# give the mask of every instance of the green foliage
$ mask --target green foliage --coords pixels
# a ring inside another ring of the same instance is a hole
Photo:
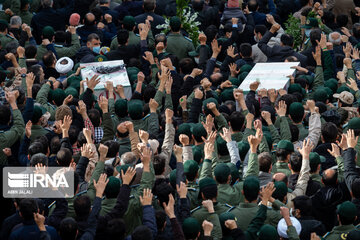
[[[290,14],[288,19],[285,23],[285,28],[286,28],[285,32],[290,35],[294,38],[294,47],[295,49],[300,47],[302,43],[302,38],[300,24],[300,20],[296,18],[292,15]]]

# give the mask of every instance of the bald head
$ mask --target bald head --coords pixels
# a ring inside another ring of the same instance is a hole
[[[283,173],[280,172],[273,175],[273,180],[277,182],[277,181],[281,181],[285,183],[286,185],[288,184],[288,180],[286,175]]]
[[[85,15],[84,24],[90,26],[95,24],[95,15],[92,13],[88,13]]]
[[[328,169],[323,172],[322,180],[324,184],[324,185],[329,186],[335,186],[337,183],[337,171],[332,169]]]

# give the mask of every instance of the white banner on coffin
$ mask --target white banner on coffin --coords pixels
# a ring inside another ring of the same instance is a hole
[[[249,85],[255,81],[259,81],[260,83],[258,89],[263,89],[261,88],[269,89],[273,88],[279,90],[277,89],[287,88],[289,83],[289,79],[287,76],[294,74],[295,70],[290,67],[297,66],[301,64],[298,62],[278,62],[276,63],[257,63],[252,69],[245,79],[238,88],[241,89],[245,92],[250,90]]]

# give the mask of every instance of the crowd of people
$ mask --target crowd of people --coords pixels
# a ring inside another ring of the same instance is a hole
[[[47,198],[1,198],[1,239],[64,239],[106,239],[159,240],[163,239],[306,240],[360,240],[360,161],[357,155],[360,150],[360,118],[359,114],[360,92],[360,1],[346,0],[192,0],[187,3],[192,14],[200,24],[198,39],[192,40],[177,5],[181,0],[114,0],[3,0],[0,16],[0,167],[23,166],[30,172],[45,174],[51,166],[61,168],[55,173],[74,177],[73,192]],[[239,87],[257,62],[294,62],[293,73],[284,89],[263,89],[257,80],[250,84],[250,91],[245,92]],[[109,81],[105,83],[103,92],[98,90],[100,75],[82,79],[82,63],[101,62],[104,67],[111,60],[124,60],[130,86],[115,85]],[[169,30],[157,27],[169,23]]]

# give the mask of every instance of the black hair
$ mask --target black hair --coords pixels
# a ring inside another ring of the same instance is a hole
[[[35,199],[27,198],[23,198],[20,203],[19,210],[23,219],[26,220],[31,220],[34,218],[33,214],[38,212],[38,205]]]
[[[284,149],[278,149],[277,148],[276,153],[277,160],[282,161],[286,161],[287,159],[287,157],[290,153],[291,155],[291,152]]]
[[[310,162],[310,173],[315,173],[317,171],[318,167],[320,164],[321,163],[318,163]]]
[[[2,32],[6,32],[4,31],[8,29],[8,25],[3,22],[0,22],[0,31]]]
[[[342,226],[343,225],[349,225],[354,223],[355,219],[356,216],[352,218],[351,218],[347,216],[337,215],[339,216],[339,220]]]
[[[282,43],[286,46],[288,46],[293,47],[294,39],[291,35],[287,34],[282,34],[280,39]]]
[[[45,154],[41,153],[37,153],[33,155],[31,155],[30,166],[34,166],[33,167],[40,163],[44,166],[48,166],[48,158]]]
[[[83,195],[76,197],[76,198],[74,202],[74,208],[76,215],[76,219],[77,221],[81,220],[85,220],[87,219],[91,209],[91,201],[88,195]]]
[[[299,137],[299,131],[298,127],[293,124],[290,124],[289,122],[289,126],[291,134],[291,142],[294,142],[298,141]]]
[[[143,5],[144,11],[146,12],[150,12],[154,11],[156,5],[156,1],[154,0],[144,0]]]
[[[251,202],[257,199],[258,197],[259,192],[260,188],[259,186],[259,189],[256,191],[253,190],[255,189],[247,189],[245,186],[243,189],[245,199],[249,201],[250,202]]]
[[[358,39],[359,37],[360,39],[360,25],[359,23],[355,23],[352,28],[352,30],[354,37]]]
[[[243,57],[251,57],[252,53],[252,46],[248,43],[242,43],[240,46],[240,52]]]
[[[304,196],[298,196],[296,197],[292,200],[294,204],[294,208],[300,210],[301,216],[311,216],[312,214],[312,200],[308,196],[302,195]]]
[[[60,149],[56,156],[56,158],[58,162],[59,166],[66,167],[68,167],[70,165],[72,158],[72,154],[70,150],[66,148],[61,148],[63,149]]]
[[[320,41],[321,37],[321,35],[322,31],[318,28],[314,29],[312,29],[310,35],[310,39],[312,46],[317,46],[317,41]]]
[[[89,34],[87,38],[87,42],[91,42],[93,39],[100,40],[100,39],[99,35],[95,33],[90,33],[92,34]]]
[[[267,29],[265,25],[256,25],[254,29],[255,33],[260,33],[263,37],[267,31]]]
[[[31,157],[35,154],[40,153],[45,154],[47,153],[43,153],[43,147],[40,142],[34,142],[31,144],[30,145],[28,149],[28,153],[30,156]]]
[[[188,181],[194,181],[197,175],[196,171],[195,173],[189,172],[184,174],[186,175],[185,176]]]
[[[46,155],[48,153],[49,147],[49,142],[47,137],[43,135],[41,136],[36,137],[35,141],[33,142],[39,142],[42,146],[42,153],[44,153]]]
[[[75,219],[71,217],[67,217],[62,220],[59,227],[59,234],[62,240],[63,239],[75,239],[78,229],[78,225]]]
[[[209,199],[211,200],[217,197],[217,186],[215,185],[212,185],[204,187],[201,191],[203,193],[205,200],[209,200]]]
[[[306,6],[309,2],[309,0],[300,0],[300,3],[301,7],[302,7]]]
[[[50,153],[52,154],[56,154],[60,149],[61,148],[60,139],[58,136],[54,136],[50,141]]]
[[[139,225],[141,226],[137,226],[133,232],[132,231],[131,238],[133,240],[145,240],[143,239],[152,240],[153,238],[152,233],[148,227],[144,225]]]
[[[337,182],[337,180],[338,174],[336,170],[329,169],[325,171],[322,175],[322,180],[325,186],[336,186]],[[325,174],[329,171],[333,171],[333,174]]]
[[[353,197],[357,199],[360,199],[360,181],[358,178],[354,180],[351,186],[351,189]]]
[[[28,59],[35,58],[37,51],[37,50],[36,46],[32,45],[30,45],[26,47],[25,50],[25,57]]]
[[[69,136],[70,143],[71,145],[75,144],[78,138],[79,132],[80,134],[80,129],[76,126],[75,125],[71,125],[68,132]]]
[[[307,79],[305,79],[301,77],[297,77],[296,79],[295,77],[295,83],[299,84],[301,87],[305,89],[308,84],[306,80]]]
[[[300,172],[302,164],[302,155],[298,152],[294,152],[293,154],[292,152],[290,159],[290,163],[291,167],[294,172]]]
[[[192,70],[194,69],[195,65],[194,61],[190,58],[184,58],[180,60],[179,65],[181,70],[184,75],[191,74]]]
[[[157,156],[154,156],[153,162],[154,172],[155,170],[155,175],[160,175],[164,172],[165,166],[165,159],[164,157],[160,155],[155,155]]]
[[[263,172],[269,172],[270,168],[272,164],[272,157],[268,152],[264,152],[260,154],[259,154],[258,158],[259,164],[259,170]]]
[[[124,220],[119,218],[116,218],[111,220],[107,223],[106,232],[106,238],[104,239],[116,239],[123,240],[125,237],[126,232],[126,228]]]
[[[144,102],[148,103],[150,100],[150,99],[155,97],[157,91],[155,87],[150,85],[147,85],[143,92],[143,94]],[[118,113],[116,112],[117,115],[121,117],[121,116],[125,117],[123,116],[124,112],[123,114],[122,112],[120,116],[119,114],[121,113]],[[127,115],[127,110],[125,113],[125,116]]]
[[[120,143],[113,140],[109,140],[105,142],[104,141],[104,145],[108,147],[108,151],[106,157],[108,158],[112,158],[116,157],[116,156],[119,151]]]
[[[117,38],[119,46],[120,45],[124,45],[128,42],[129,36],[129,32],[127,30],[121,29],[120,29],[117,34]]]
[[[9,107],[4,105],[0,105],[0,116],[1,116],[0,120],[0,124],[4,125],[8,125],[10,121],[11,116],[11,112]]]
[[[229,33],[230,32],[231,34],[232,30],[232,24],[230,23],[226,23],[223,30],[225,34],[226,33]]]
[[[87,141],[82,131],[81,130],[77,138],[78,145],[77,143],[78,147],[82,147],[83,145],[87,143]],[[92,134],[91,137],[92,138],[93,138]]]
[[[67,34],[63,31],[56,31],[55,34],[55,42],[58,43],[65,43],[66,41]]]
[[[324,123],[321,129],[321,132],[324,142],[329,143],[335,142],[338,134],[338,129],[336,125],[334,123],[330,122],[325,122],[327,123]]]
[[[155,182],[153,189],[153,193],[157,198],[160,204],[160,206],[163,206],[163,203],[168,204],[169,198],[169,194],[174,194],[174,190],[173,189],[169,183],[167,179],[166,180],[162,179],[157,179]]]
[[[91,13],[94,14],[95,18],[95,20],[97,23],[101,21],[101,18],[104,14],[101,8],[100,7],[96,7],[92,9],[91,8]]]
[[[207,38],[207,42],[211,42],[214,38],[215,40],[216,34],[217,36],[218,31],[217,27],[215,25],[211,25],[209,26],[205,29],[204,34],[205,34]]]
[[[256,12],[259,7],[259,5],[257,1],[256,0],[252,0],[248,2],[248,7],[249,11],[254,12]]]
[[[33,99],[36,99],[36,97],[38,93],[41,88],[41,85],[37,83],[35,83],[34,85],[33,83],[32,92]]]
[[[100,118],[101,118],[99,110],[95,109],[90,109],[88,112],[88,116],[92,123],[94,127],[99,127],[100,125]]]
[[[160,232],[163,228],[166,222],[167,216],[164,210],[157,210],[155,213],[156,221],[158,232]]]
[[[324,10],[322,18],[322,22],[323,21],[325,25],[330,26],[334,24],[335,22],[335,16],[333,12],[332,11]]]
[[[56,58],[53,52],[49,51],[44,54],[42,59],[45,66],[47,67],[51,67],[54,63],[56,60]]]
[[[32,72],[34,74],[35,78],[34,83],[39,84],[40,84],[40,78],[42,66],[39,64],[35,64],[28,68],[28,73]]]
[[[282,96],[279,99],[279,101],[285,101],[285,102],[287,106],[287,110],[286,114],[289,114],[289,107],[293,102],[297,102],[297,98],[294,95],[290,94],[286,94]]]
[[[339,28],[344,27],[346,27],[348,23],[348,16],[344,14],[339,14],[341,15],[336,16],[336,22]]]

